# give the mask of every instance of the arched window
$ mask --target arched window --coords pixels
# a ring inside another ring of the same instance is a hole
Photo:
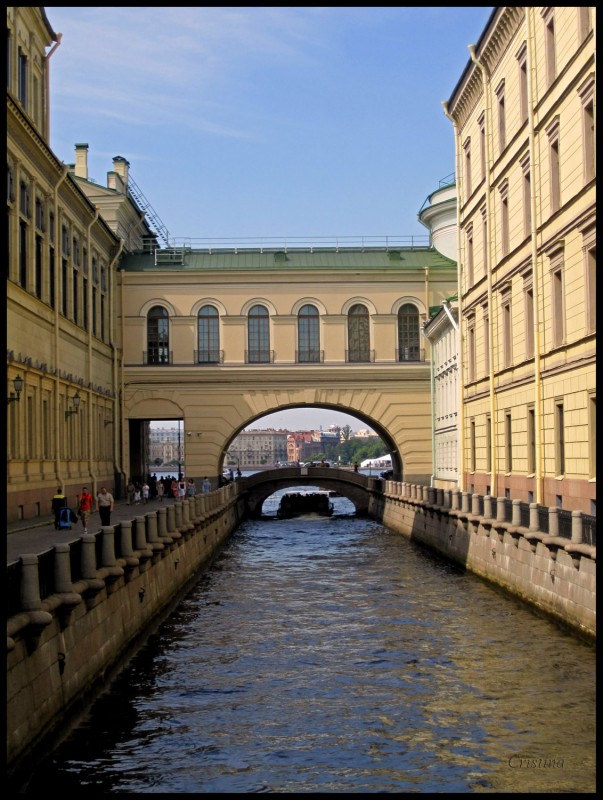
[[[167,310],[160,306],[155,306],[148,312],[147,319],[147,364],[165,364],[170,363],[169,344],[169,316]]]
[[[198,344],[197,363],[220,363],[219,336],[219,317],[217,309],[213,306],[207,305],[201,308],[198,313]]]
[[[348,317],[348,362],[368,362],[371,360],[370,351],[369,316],[368,309],[362,304],[356,304],[349,310]]]
[[[417,307],[412,304],[405,304],[398,310],[398,361],[420,361],[420,346],[419,313]]]
[[[319,334],[319,317],[318,310],[312,305],[304,305],[300,310],[298,314],[298,362],[320,362],[321,358]]]
[[[248,317],[248,352],[247,363],[269,363],[271,360],[269,330],[269,316],[268,311],[263,305],[255,305],[250,309]]]

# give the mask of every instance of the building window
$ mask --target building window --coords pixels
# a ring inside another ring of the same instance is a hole
[[[147,316],[147,364],[168,364],[170,360],[169,357],[169,316],[167,310],[160,306],[154,306],[149,312]]]
[[[488,233],[487,212],[486,207],[481,208],[482,226],[482,234],[484,275],[487,275],[489,265],[488,250],[489,245],[488,240]]]
[[[73,305],[73,321],[77,324],[79,321],[79,273],[77,269],[73,269],[72,274],[72,283]]]
[[[484,180],[486,175],[486,145],[485,122],[485,116],[483,113],[478,120],[480,147],[480,160],[481,180]]]
[[[503,367],[510,367],[512,363],[512,314],[511,297],[510,291],[502,297],[502,324],[503,346]]]
[[[262,305],[255,305],[250,309],[248,317],[248,363],[269,363],[271,359],[270,348],[269,325],[269,314],[267,309]]]
[[[97,292],[97,288],[93,285],[92,292],[92,300],[91,304],[92,318],[92,331],[94,336],[97,336],[98,326],[98,310],[97,306],[98,302]]]
[[[486,417],[486,472],[491,474],[492,470],[492,429],[491,418],[488,414]]]
[[[589,478],[595,478],[596,476],[596,400],[596,395],[591,394],[588,399],[588,417],[589,455]]]
[[[362,304],[356,304],[349,310],[348,317],[348,360],[351,362],[370,362],[370,342],[369,319],[368,309]]]
[[[555,469],[556,475],[560,476],[565,474],[565,440],[564,417],[564,405],[562,401],[555,403]]]
[[[475,420],[471,418],[470,423],[470,471],[475,473],[476,465],[476,429]]]
[[[591,28],[590,7],[586,6],[582,7],[577,7],[578,17],[578,34],[580,43],[582,43],[587,37],[590,32]]]
[[[543,14],[545,27],[545,49],[546,67],[547,83],[549,87],[554,82],[556,75],[556,52],[554,15],[552,7],[548,7]]]
[[[34,291],[36,296],[40,299],[42,298],[43,284],[43,239],[40,235],[36,235],[35,240],[35,269],[34,278],[35,282]]]
[[[505,470],[508,474],[512,472],[513,461],[512,438],[512,419],[511,412],[505,412]]]
[[[27,57],[19,46],[18,53],[18,99],[23,107],[27,112],[28,92],[28,61]]]
[[[528,87],[527,64],[527,47],[524,42],[517,57],[519,69],[519,93],[520,119],[522,123],[526,121],[528,117]]]
[[[523,217],[523,226],[524,238],[531,235],[532,222],[531,203],[531,176],[529,162],[529,154],[524,157],[520,163],[522,170]]]
[[[25,290],[27,287],[27,274],[28,252],[28,230],[29,230],[27,222],[20,218],[19,225],[19,283]]]
[[[308,362],[320,362],[319,315],[317,308],[310,304],[302,306],[298,314],[298,361],[303,363]]]
[[[219,315],[217,309],[209,304],[201,308],[198,313],[198,348],[197,363],[219,363],[220,359],[219,343]]]
[[[483,332],[484,354],[484,368],[486,375],[489,373],[490,367],[490,341],[489,318],[489,313],[487,307],[484,307],[483,314]]]
[[[83,326],[86,331],[88,331],[89,316],[88,297],[88,282],[87,278],[83,278],[82,287],[82,293],[83,299],[82,298],[83,319]]]
[[[471,174],[471,141],[469,138],[465,143],[464,147],[465,159],[465,195],[467,201],[470,198],[472,189]]]
[[[563,266],[556,258],[555,265],[551,273],[552,287],[552,323],[553,347],[558,347],[562,345],[564,340],[565,316],[563,285]]]
[[[557,139],[550,143],[550,198],[551,212],[554,213],[560,208],[560,165],[559,140]]]
[[[499,152],[501,154],[506,145],[506,122],[505,99],[505,84],[503,80],[496,90],[497,102],[498,128]]]
[[[525,331],[524,335],[525,341],[525,358],[530,360],[534,355],[534,303],[533,288],[531,284],[524,287],[524,300],[525,322]]]
[[[466,236],[466,292],[473,286],[474,278],[474,251],[473,230],[473,226],[469,225],[467,229]]]
[[[536,435],[535,412],[534,407],[528,408],[527,427],[527,468],[528,474],[534,474],[536,470]]]
[[[53,247],[49,247],[49,304],[51,308],[55,308],[56,295],[55,290],[55,281],[56,277],[55,264],[55,251]]]
[[[585,249],[586,267],[586,296],[587,318],[587,332],[591,333],[596,332],[596,311],[597,307],[596,284],[596,247],[594,245]]]
[[[420,348],[419,313],[417,308],[412,304],[404,304],[398,312],[398,360],[402,362],[405,361],[416,361],[420,360]]]
[[[476,351],[475,328],[475,317],[473,316],[468,318],[467,337],[467,343],[468,381],[474,381],[476,376]]]
[[[583,151],[584,173],[585,184],[589,182],[595,178],[595,141],[594,118],[594,104],[592,99],[583,106]]]
[[[508,183],[506,180],[500,189],[500,211],[501,233],[501,252],[503,257],[509,254],[509,219],[508,196]]]
[[[61,288],[62,292],[61,299],[61,312],[66,318],[68,314],[68,264],[67,259],[63,258],[62,260],[61,279]]]

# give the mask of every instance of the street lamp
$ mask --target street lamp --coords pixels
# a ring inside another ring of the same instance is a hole
[[[8,404],[14,401],[19,401],[24,382],[23,378],[19,374],[13,379],[13,385],[15,390],[14,394],[12,391],[7,400]]]
[[[80,405],[81,399],[77,391],[73,398],[73,409],[69,409],[65,411],[65,417],[66,421],[71,415],[78,414]]]

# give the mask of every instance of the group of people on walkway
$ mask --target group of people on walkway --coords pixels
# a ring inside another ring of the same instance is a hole
[[[55,529],[62,528],[62,512],[67,515],[65,525],[81,520],[84,533],[88,533],[88,523],[91,515],[95,510],[99,513],[101,526],[109,526],[115,501],[113,495],[103,486],[94,499],[85,485],[79,494],[75,508],[68,508],[67,498],[59,486],[51,504]],[[158,480],[154,474],[141,482],[129,480],[126,487],[127,505],[147,504],[151,500],[158,499],[161,503],[166,497],[181,500],[187,497],[194,497],[197,493],[195,482],[191,477],[186,481],[181,474],[178,479],[171,476]],[[206,494],[212,490],[212,483],[206,475],[201,482],[201,491]]]
[[[82,524],[84,533],[88,533],[88,524],[91,514],[95,509],[100,515],[101,526],[110,526],[111,513],[114,508],[114,498],[104,485],[94,499],[89,492],[87,486],[83,486],[81,495],[77,496],[77,510],[67,508],[67,499],[63,492],[61,487],[57,487],[57,492],[53,498],[52,505],[55,521],[55,529],[60,529],[62,522],[62,512],[66,511],[68,516],[65,524],[70,524],[78,521],[78,514]]]

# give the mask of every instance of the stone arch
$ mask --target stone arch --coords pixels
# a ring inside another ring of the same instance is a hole
[[[372,301],[365,297],[356,296],[347,300],[343,305],[340,313],[343,315],[347,315],[352,307],[357,304],[360,304],[366,306],[369,316],[377,314],[376,307]]]
[[[420,316],[426,317],[427,311],[424,304],[418,297],[412,296],[404,296],[397,299],[393,305],[391,313],[397,315],[401,307],[407,304],[411,304],[417,307]]]
[[[276,316],[277,312],[273,303],[265,298],[261,297],[256,297],[246,301],[240,312],[240,316],[248,316],[250,309],[257,305],[261,305],[267,308],[270,318]]]
[[[196,300],[192,306],[189,314],[196,319],[200,309],[206,306],[214,306],[218,312],[219,319],[227,315],[226,308],[222,302],[213,297],[204,297],[204,298]]]
[[[149,312],[153,307],[158,306],[165,308],[168,312],[169,318],[180,316],[177,311],[174,305],[162,297],[147,301],[140,309],[139,314],[142,317],[146,318]]]
[[[291,312],[292,315],[297,316],[301,308],[306,305],[312,305],[316,307],[321,318],[327,314],[327,309],[323,302],[314,297],[306,297],[298,299],[293,305]]]

